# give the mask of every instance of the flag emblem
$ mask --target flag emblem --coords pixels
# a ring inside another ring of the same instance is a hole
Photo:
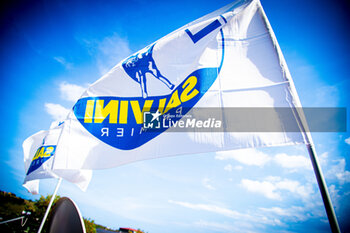
[[[50,146],[43,146],[39,147],[34,156],[31,163],[29,168],[27,174],[28,175],[40,167],[43,163],[49,159],[54,155],[56,148],[56,146],[52,145],[48,145]]]
[[[181,70],[176,78],[170,78],[163,74],[163,69],[165,73],[168,66],[163,66],[161,70],[157,65],[159,61],[154,55],[157,48],[157,43],[152,44],[139,52],[125,59],[117,69],[121,69],[125,77],[137,82],[141,92],[141,96],[132,96],[128,97],[120,96],[107,96],[87,97],[79,99],[73,108],[74,114],[83,127],[100,140],[113,147],[124,150],[131,150],[139,147],[161,134],[169,128],[163,128],[156,131],[148,131],[144,126],[145,121],[144,116],[144,112],[159,112],[161,115],[166,113],[175,115],[179,108],[185,109],[183,115],[196,105],[199,100],[203,97],[215,81],[219,74],[224,58],[225,41],[223,31],[219,28],[226,23],[221,15],[220,19],[223,23],[216,19],[206,23],[195,33],[191,33],[189,28],[183,30],[181,39],[187,41],[187,44],[194,49],[197,47],[205,47],[205,37],[210,35],[215,38],[216,45],[219,49],[216,54],[219,59],[211,64],[206,64],[206,67],[196,67],[187,74]],[[147,79],[153,77],[168,89],[167,94],[159,95],[152,95],[152,91],[157,91]],[[179,50],[172,50],[173,54],[158,55],[157,57],[178,57],[185,56],[180,48]],[[169,43],[163,46],[173,46]],[[180,120],[181,117],[175,120]],[[202,40],[204,45],[201,44]]]
[[[146,47],[146,52],[140,52],[128,58],[122,63],[122,67],[129,76],[138,83],[140,84],[143,99],[148,97],[146,81],[146,74],[149,73],[162,82],[171,90],[174,89],[174,85],[168,79],[162,75],[157,67],[152,55],[153,49],[155,44],[151,44],[153,45]]]

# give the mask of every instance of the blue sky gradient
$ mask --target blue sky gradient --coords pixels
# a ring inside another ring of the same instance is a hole
[[[78,205],[83,215],[111,228],[128,227],[140,228],[150,233],[177,232],[331,232],[305,146],[300,146],[238,150],[231,153],[210,153],[202,155],[190,155],[139,162],[112,169],[96,171],[89,188],[85,193],[70,183],[63,182],[58,195],[71,197]],[[142,1],[62,1],[58,0],[34,1],[19,0],[4,4],[1,11],[0,96],[3,101],[1,106],[0,189],[26,198],[37,199],[40,195],[32,196],[21,186],[25,175],[21,145],[24,139],[40,130],[48,129],[52,121],[56,120],[72,107],[82,90],[95,81],[122,59],[182,26],[229,3],[229,0],[203,1]],[[286,60],[303,106],[308,107],[349,107],[349,70],[350,50],[348,22],[349,2],[337,0],[283,1],[261,0]],[[347,218],[350,214],[350,134],[346,132],[334,133],[316,133],[312,134],[339,222],[343,232],[350,231],[350,223]],[[42,181],[40,193],[45,195],[53,193],[56,180]]]

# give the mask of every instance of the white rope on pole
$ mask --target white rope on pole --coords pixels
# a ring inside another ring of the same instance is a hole
[[[52,205],[57,193],[59,187],[62,181],[62,178],[59,178],[54,192],[52,196],[49,204],[46,211],[41,223],[40,227],[39,228],[38,233],[41,233],[43,227],[47,217]]]

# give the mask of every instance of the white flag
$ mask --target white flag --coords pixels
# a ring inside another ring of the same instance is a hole
[[[57,148],[53,168],[56,173],[64,176],[64,169],[100,169],[112,167],[140,160],[183,154],[188,154],[253,147],[285,145],[305,143],[305,133],[300,123],[299,115],[293,110],[292,118],[298,126],[299,132],[290,132],[286,130],[290,122],[277,113],[265,118],[279,130],[272,132],[233,132],[227,131],[231,116],[225,109],[236,107],[268,107],[272,108],[281,107],[293,108],[300,107],[299,100],[275,38],[258,0],[236,2],[189,24],[168,35],[117,64],[113,69],[89,87],[76,104],[66,120]],[[188,120],[185,115],[194,109],[203,107],[221,109],[219,121],[213,118],[198,122],[196,116]],[[192,131],[180,132],[169,132],[169,126],[180,128],[196,128]],[[202,127],[212,128],[212,132],[199,132]],[[240,117],[235,123],[242,124],[246,117]],[[256,118],[259,122],[263,116],[251,116],[247,118]],[[215,127],[223,128],[223,132],[215,132]]]
[[[53,159],[55,155],[57,143],[62,130],[62,122],[59,126],[54,127],[49,130],[45,131],[41,131],[31,136],[24,141],[23,144],[24,159],[26,175],[23,185],[27,190],[33,194],[39,194],[39,180],[49,178],[58,178],[58,176],[51,171]],[[87,188],[92,176],[92,170],[68,170],[65,178],[74,183],[83,190]]]

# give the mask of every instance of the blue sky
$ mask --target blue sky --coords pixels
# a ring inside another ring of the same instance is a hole
[[[305,146],[266,148],[183,156],[138,162],[112,169],[96,171],[89,188],[85,193],[70,183],[63,182],[58,195],[71,197],[78,205],[83,215],[111,228],[128,227],[140,228],[150,233],[167,232],[330,232],[327,219]],[[83,90],[122,59],[178,28],[229,3],[229,0],[204,1],[190,1],[61,1],[15,1],[1,8],[1,92],[1,136],[0,189],[27,198],[35,199],[40,197],[31,195],[21,185],[25,175],[21,144],[25,138],[42,129],[48,129],[52,121],[64,116],[74,103]],[[349,107],[349,44],[348,15],[349,5],[342,1],[283,1],[261,0],[290,70],[303,107]],[[350,224],[346,219],[350,212],[350,133],[316,133],[312,134],[341,229],[350,230]],[[40,194],[52,194],[56,180],[46,180],[41,183]]]

